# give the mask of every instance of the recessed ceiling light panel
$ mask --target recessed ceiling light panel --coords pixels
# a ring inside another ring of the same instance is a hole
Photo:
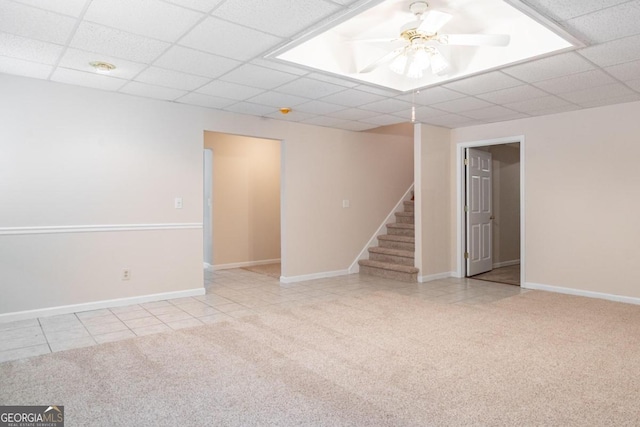
[[[270,57],[349,78],[405,92],[434,85],[531,59],[574,48],[581,43],[516,0],[443,0],[420,1],[390,0],[381,2],[373,0],[374,6],[311,37],[295,41],[274,53]]]

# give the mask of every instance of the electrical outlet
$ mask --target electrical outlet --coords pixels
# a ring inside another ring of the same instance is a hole
[[[182,197],[176,197],[174,200],[174,205],[175,209],[182,209],[183,207],[183,201]]]
[[[123,269],[122,271],[121,280],[125,281],[130,279],[131,275],[131,270],[129,269]]]

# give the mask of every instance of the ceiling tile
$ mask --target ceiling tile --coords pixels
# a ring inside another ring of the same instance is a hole
[[[155,40],[109,28],[99,25],[86,22],[82,22],[78,28],[70,44],[71,47],[103,54],[138,62],[150,62],[157,58],[170,44],[161,41]]]
[[[398,95],[398,91],[384,89],[382,88],[369,86],[367,85],[360,84],[353,89],[355,89],[366,92],[386,97],[394,97]]]
[[[24,4],[37,7],[47,10],[68,15],[75,17],[79,17],[83,10],[88,0],[66,0],[62,1],[42,0],[13,0]]]
[[[426,120],[425,123],[444,127],[451,128],[467,126],[474,125],[482,123],[481,121],[462,116],[455,114],[450,114],[446,115],[440,116]]]
[[[475,95],[502,89],[517,86],[522,84],[522,82],[512,77],[498,71],[493,72],[476,76],[457,81],[444,85],[444,87],[463,93],[470,95]]]
[[[483,108],[476,110],[468,111],[464,112],[464,115],[472,118],[482,120],[495,119],[503,117],[508,117],[519,116],[522,114],[515,111],[506,108],[501,106],[491,106],[493,107]]]
[[[534,85],[550,93],[559,94],[578,90],[587,89],[598,86],[614,83],[616,80],[600,70],[593,70],[580,73],[578,73],[567,76],[556,78],[534,83]]]
[[[431,105],[434,108],[454,113],[458,113],[466,111],[475,110],[481,108],[488,108],[493,106],[493,104],[483,100],[472,97],[467,97]]]
[[[410,118],[403,118],[396,116],[390,115],[381,115],[373,117],[360,120],[362,122],[375,124],[379,126],[383,126],[401,123],[409,122]]]
[[[292,107],[309,101],[309,99],[293,95],[280,93],[281,92],[268,91],[260,94],[247,100],[248,102],[280,108],[283,107]]]
[[[626,82],[627,85],[633,89],[638,92],[640,92],[640,79],[636,79],[634,80],[630,80]]]
[[[215,7],[225,0],[166,0],[171,3],[188,8],[204,12],[209,12]]]
[[[449,113],[427,106],[416,107],[416,120],[420,121],[423,120],[448,114]],[[412,112],[409,111],[404,114],[409,113],[409,117]]]
[[[62,46],[0,32],[0,56],[11,57],[46,64],[54,64],[57,60],[62,52],[63,48]]]
[[[312,118],[302,121],[302,123],[320,126],[329,127],[335,127],[346,123],[348,121],[332,117],[324,116],[317,116]]]
[[[631,94],[633,95],[628,95],[620,97],[601,99],[583,102],[579,104],[585,108],[591,108],[603,106],[623,103],[630,102],[635,102],[640,101],[640,94]]]
[[[533,61],[507,68],[502,71],[526,82],[535,82],[576,73],[589,70],[595,68],[588,61],[573,52],[569,52]]]
[[[389,99],[385,99],[363,105],[360,108],[368,110],[375,111],[382,113],[392,113],[404,110],[411,107],[411,104],[407,102],[400,100],[391,98]]]
[[[238,101],[247,99],[257,95],[263,92],[263,89],[259,89],[219,80],[215,80],[210,83],[197,90],[197,92],[213,96],[217,96]]]
[[[307,75],[310,73],[305,69],[291,65],[288,65],[278,61],[266,58],[254,58],[248,63],[255,65],[276,70],[281,71],[300,76]]]
[[[185,91],[168,88],[157,86],[136,82],[130,82],[123,87],[119,92],[145,97],[153,98],[163,100],[174,100],[185,95]]]
[[[221,80],[248,86],[265,89],[272,89],[294,80],[298,78],[298,76],[249,64],[245,64],[236,69],[232,72],[221,77]]]
[[[576,105],[572,104],[569,104],[559,107],[550,108],[533,111],[526,113],[532,116],[540,116],[556,114],[573,111],[580,109],[580,107]]]
[[[603,9],[629,0],[564,0],[560,1],[556,0],[526,0],[526,2],[542,13],[559,21],[563,21]]]
[[[215,16],[262,31],[282,37],[289,37],[307,28],[340,9],[339,5],[321,0],[228,0],[213,12]]]
[[[115,91],[121,88],[128,81],[106,76],[101,74],[62,68],[58,67],[53,74],[51,78],[52,81],[89,87],[111,91]]]
[[[203,14],[167,3],[154,0],[93,0],[85,15],[86,20],[128,32],[148,37],[172,42],[182,35],[204,16]]]
[[[585,37],[581,37],[593,42],[600,43],[633,35],[640,34],[640,28],[640,2],[636,1],[632,1],[572,19],[566,22],[565,26],[573,29]]]
[[[264,116],[274,112],[275,108],[262,105],[253,104],[248,102],[240,102],[225,108],[225,110],[238,113],[259,116]]]
[[[95,71],[89,62],[102,61],[114,64],[117,64],[117,68],[109,73],[109,77],[125,79],[131,79],[144,69],[147,65],[104,55],[71,48],[67,48],[58,65],[65,68],[94,73]]]
[[[351,107],[355,107],[369,103],[384,100],[385,97],[378,95],[365,92],[354,89],[348,89],[323,98],[323,101]]]
[[[307,113],[323,115],[336,112],[345,109],[345,107],[338,105],[325,102],[321,101],[314,100],[296,107],[296,110]]]
[[[353,131],[363,131],[373,129],[377,127],[379,127],[378,126],[374,124],[355,121],[356,122],[347,122],[341,125],[337,126],[337,128]]]
[[[379,112],[369,111],[353,108],[347,109],[328,114],[328,116],[339,118],[346,120],[360,120],[366,118],[373,117],[379,115]]]
[[[53,43],[61,44],[65,44],[68,40],[76,24],[76,19],[40,9],[16,3],[4,1],[0,3],[0,29],[4,32]]]
[[[538,110],[545,110],[555,108],[559,108],[571,105],[570,103],[560,98],[553,96],[547,96],[515,102],[504,105],[507,108],[521,112],[527,113],[534,112]]]
[[[429,105],[464,97],[466,95],[441,87],[434,87],[432,88],[424,89],[415,94],[412,93],[398,96],[397,99],[405,100],[405,101],[421,105]]]
[[[358,86],[360,84],[348,80],[327,75],[316,72],[310,73],[305,76],[313,79],[330,83],[351,88]]]
[[[515,87],[479,95],[477,97],[496,104],[504,104],[514,102],[525,99],[531,99],[533,98],[547,96],[547,93],[539,89],[529,85],[523,85]]]
[[[215,18],[209,17],[198,25],[184,37],[180,40],[180,44],[185,46],[203,50],[215,54],[238,60],[247,60],[252,58],[279,44],[282,40],[274,36]]]
[[[204,85],[211,80],[208,78],[194,75],[165,69],[157,67],[149,67],[136,77],[135,80],[144,83],[188,91],[194,90]]]
[[[287,114],[282,114],[281,112],[277,111],[267,114],[266,117],[268,117],[280,120],[292,122],[300,122],[315,117],[315,115],[301,112],[296,110],[293,110]]]
[[[633,91],[621,83],[616,83],[603,86],[594,87],[576,91],[561,94],[559,96],[574,103],[582,105],[583,103],[593,101],[602,100],[625,96],[633,94]]]
[[[640,59],[640,35],[637,35],[581,49],[579,53],[599,66],[604,67],[615,65]]]
[[[323,97],[337,92],[344,91],[346,87],[332,84],[304,77],[299,79],[285,84],[279,87],[278,90],[280,92],[292,94],[315,99]]]
[[[212,78],[218,77],[226,73],[241,64],[237,61],[188,48],[180,46],[173,46],[155,61],[154,65],[164,68]]]
[[[621,80],[625,81],[632,80],[636,79],[640,77],[640,60],[636,60],[638,61],[634,61],[613,66],[605,68],[604,70],[615,77]]]
[[[0,56],[0,73],[11,74],[34,78],[47,79],[53,69],[53,66],[23,60],[19,59]]]
[[[190,93],[180,98],[176,99],[176,102],[216,109],[221,109],[235,103],[235,101],[228,99],[205,95],[197,93]]]

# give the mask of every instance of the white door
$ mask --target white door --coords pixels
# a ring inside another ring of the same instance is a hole
[[[471,276],[492,270],[492,222],[493,218],[492,205],[492,160],[491,153],[476,149],[466,148],[466,221],[467,276]]]
[[[203,239],[204,243],[203,254],[204,263],[209,265],[213,264],[212,230],[212,179],[213,157],[211,149],[204,149],[203,162],[203,175],[204,179],[203,184],[203,205],[204,209],[203,216]]]

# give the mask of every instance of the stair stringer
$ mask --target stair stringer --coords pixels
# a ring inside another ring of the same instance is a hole
[[[360,272],[360,267],[357,261],[364,259],[368,259],[368,249],[372,247],[376,246],[378,236],[386,234],[386,224],[395,222],[395,213],[404,211],[403,202],[411,200],[414,185],[412,184],[381,224],[350,266],[348,270],[348,274],[354,274]]]

